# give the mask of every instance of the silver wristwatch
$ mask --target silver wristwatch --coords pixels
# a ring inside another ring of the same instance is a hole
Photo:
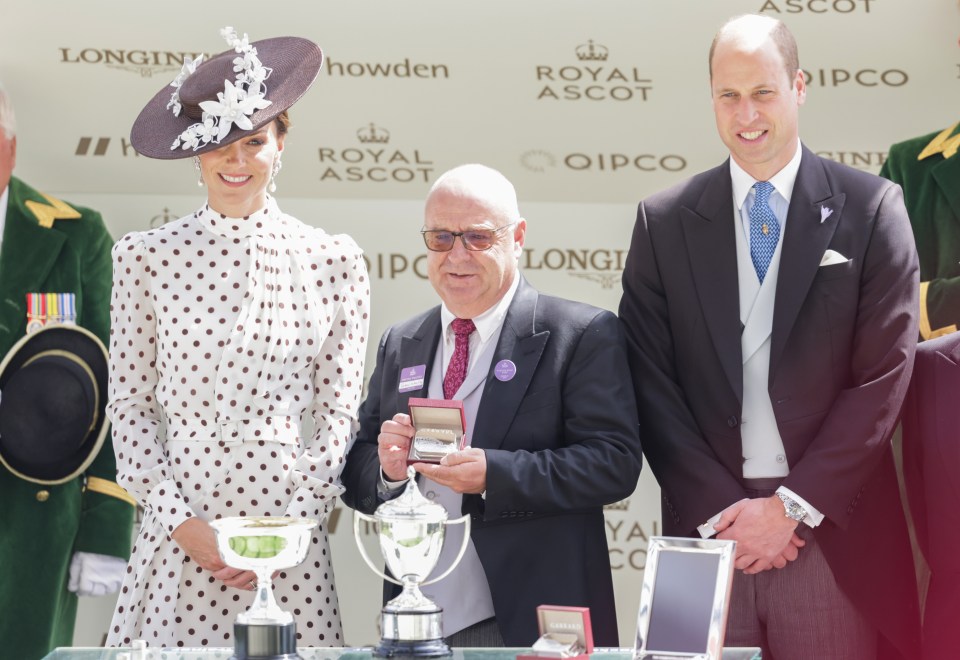
[[[785,516],[797,522],[801,522],[806,518],[807,514],[803,506],[785,494],[780,492],[775,493],[783,503],[785,511]]]

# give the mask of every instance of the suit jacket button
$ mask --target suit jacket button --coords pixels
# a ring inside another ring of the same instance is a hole
[[[41,490],[36,493],[36,500],[41,503],[46,502],[49,498],[50,493],[46,490]]]
[[[739,422],[737,417],[735,416],[731,416],[727,418],[727,423],[730,428],[735,428],[738,424]]]

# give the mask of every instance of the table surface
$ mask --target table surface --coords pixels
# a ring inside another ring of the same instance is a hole
[[[202,648],[168,649],[149,648],[144,651],[134,651],[129,648],[77,648],[57,648],[42,660],[116,660],[123,654],[127,654],[131,660],[227,660],[232,656],[233,648]],[[370,660],[372,656],[372,647],[359,648],[337,647],[335,648],[303,648],[297,650],[304,660]],[[514,660],[518,654],[531,652],[526,648],[468,649],[453,649],[452,660]],[[630,660],[632,656],[632,649],[596,649],[591,658],[606,660]]]
[[[57,648],[42,660],[118,660],[124,654],[131,660],[229,660],[234,652],[229,648],[158,649],[150,647],[144,651],[134,651],[129,648]],[[304,660],[371,660],[372,648],[338,648],[304,648],[297,651]],[[472,649],[455,648],[451,660],[514,660],[518,654],[530,653],[528,648]],[[590,660],[632,660],[633,648],[596,648]],[[752,649],[724,649],[724,660],[759,660],[761,654]]]

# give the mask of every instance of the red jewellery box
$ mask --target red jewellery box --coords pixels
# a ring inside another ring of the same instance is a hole
[[[444,456],[461,450],[464,444],[466,427],[462,400],[456,400],[409,398],[409,411],[416,433],[411,443],[407,459],[408,464],[417,462],[432,463],[439,463]]]
[[[516,660],[543,660],[547,658],[561,658],[565,660],[586,660],[594,649],[589,608],[545,605],[537,607],[538,622],[541,635],[533,645],[531,654],[518,655]]]

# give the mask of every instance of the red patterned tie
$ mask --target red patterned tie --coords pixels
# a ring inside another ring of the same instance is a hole
[[[469,358],[469,336],[476,329],[472,320],[456,318],[452,323],[452,327],[455,334],[455,346],[453,355],[447,368],[443,383],[444,399],[450,399],[454,396],[466,377]]]

